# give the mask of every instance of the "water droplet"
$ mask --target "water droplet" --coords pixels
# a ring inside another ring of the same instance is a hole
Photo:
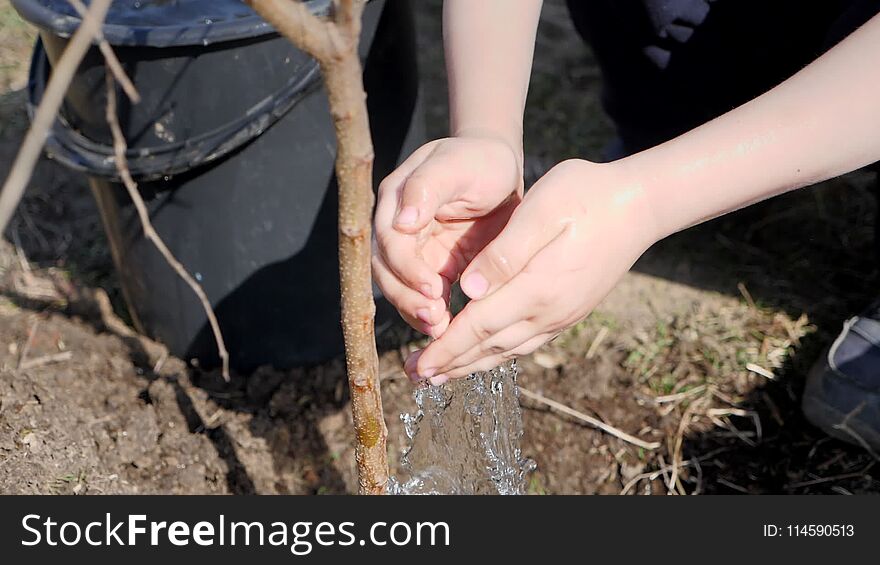
[[[201,273],[197,272],[195,274],[194,272],[194,277],[197,281],[201,282],[202,281],[202,277]]]

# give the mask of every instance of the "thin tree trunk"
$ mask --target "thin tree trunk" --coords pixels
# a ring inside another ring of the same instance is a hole
[[[101,32],[102,24],[111,4],[111,0],[95,0],[91,4],[80,25],[69,41],[53,70],[46,90],[33,118],[32,123],[22,143],[15,160],[0,192],[0,236],[4,232],[18,205],[30,180],[43,148],[69,85],[80,63],[95,39]]]
[[[374,325],[375,309],[372,293],[370,258],[371,248],[371,223],[374,198],[372,187],[373,152],[358,50],[363,0],[336,0],[334,11],[328,19],[318,19],[298,0],[248,0],[255,10],[300,48],[316,58],[321,66],[337,138],[336,174],[339,188],[339,251],[343,329],[354,424],[357,438],[356,453],[360,494],[384,494],[388,477],[386,437],[387,433],[381,399]]]
[[[386,438],[387,434],[382,407],[374,326],[375,308],[372,292],[370,259],[371,247],[371,221],[374,198],[372,188],[373,150],[361,77],[361,67],[356,50],[340,60],[338,68],[324,74],[338,141],[336,168],[339,187],[339,252],[342,306],[342,321],[346,352],[346,361],[351,391],[353,418],[357,435],[357,452],[360,492],[367,494],[384,494],[388,475]]]

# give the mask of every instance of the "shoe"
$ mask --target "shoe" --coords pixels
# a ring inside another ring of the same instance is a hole
[[[876,455],[880,453],[880,301],[864,313],[845,322],[843,329],[827,352],[813,367],[808,375],[802,402],[802,409],[808,421],[833,437],[861,446]]]

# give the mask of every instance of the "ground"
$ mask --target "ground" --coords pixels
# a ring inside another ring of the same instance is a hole
[[[524,397],[524,451],[538,463],[529,483],[530,493],[880,493],[874,457],[862,449],[828,438],[805,422],[798,409],[806,371],[839,330],[841,322],[873,299],[879,276],[871,243],[876,204],[870,192],[872,174],[858,172],[684,231],[654,246],[589,318],[521,362],[520,385],[660,447],[642,449]],[[353,438],[342,362],[281,372],[266,368],[224,384],[215,372],[201,372],[162,354],[160,347],[131,333],[96,209],[82,180],[44,159],[0,248],[0,493],[337,493],[354,491]],[[561,1],[545,2],[525,125],[528,181],[532,181],[557,162],[568,157],[597,158],[612,132],[598,100],[599,73],[588,50],[575,35]],[[4,177],[26,128],[25,99],[26,69],[33,32],[4,4],[0,9],[0,166]],[[442,137],[447,115],[439,33],[439,0],[416,3],[429,134]],[[412,338],[381,354],[381,371],[392,465],[396,466],[403,440],[397,414],[413,409],[409,385],[401,371],[401,360],[419,341]]]

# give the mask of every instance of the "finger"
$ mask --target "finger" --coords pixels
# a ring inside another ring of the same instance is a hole
[[[391,228],[405,182],[415,170],[419,166],[430,156],[439,143],[435,141],[422,146],[413,153],[380,183],[378,190],[378,196],[375,215],[377,222],[384,226]]]
[[[420,378],[425,379],[445,371],[454,366],[456,359],[468,352],[474,347],[491,339],[501,331],[522,321],[522,316],[515,307],[496,308],[498,300],[471,302],[452,320],[445,332],[426,348],[414,370]]]
[[[422,382],[422,379],[417,375],[416,367],[419,358],[424,350],[417,350],[408,356],[404,363],[403,369],[405,374],[407,375],[411,382],[416,383]]]
[[[442,299],[445,306],[445,310],[440,320],[432,329],[431,337],[438,338],[443,335],[451,322],[452,318],[451,305],[451,281],[445,277],[442,277],[443,285]]]
[[[476,344],[466,352],[456,357],[453,362],[437,369],[437,374],[444,374],[450,378],[466,374],[459,371],[462,367],[470,366],[484,358],[493,357],[514,350],[524,343],[535,337],[535,329],[533,323],[526,321],[521,321],[503,329],[493,336]]]
[[[461,276],[461,289],[471,299],[481,299],[489,295],[508,282],[523,270],[530,260],[555,239],[564,229],[564,224],[554,221],[542,221],[543,218],[552,218],[558,214],[540,209],[539,205],[533,204],[527,197],[514,212],[504,229],[475,256]]]
[[[552,334],[546,333],[539,335],[512,349],[502,353],[494,354],[486,357],[482,357],[469,364],[432,377],[427,381],[433,385],[440,385],[451,379],[463,378],[478,372],[491,370],[514,358],[529,355],[546,343],[552,338]]]
[[[480,344],[485,343],[491,344],[494,336],[506,328],[515,326],[524,321],[530,322],[534,327],[527,339],[539,333],[554,332],[562,328],[573,314],[553,307],[555,299],[554,279],[547,276],[565,248],[560,243],[550,245],[543,253],[535,257],[529,265],[508,283],[484,299],[471,301],[452,321],[445,333],[427,347],[416,368],[419,375],[428,378],[462,366],[458,359]]]
[[[404,318],[413,328],[433,337],[432,327],[440,323],[444,330],[448,320],[448,314],[446,303],[441,299],[429,299],[400,282],[386,266],[379,255],[374,255],[372,260],[373,276],[384,295],[397,309]]]
[[[386,230],[382,232],[377,231],[375,252],[382,257],[384,263],[396,276],[405,285],[431,299],[438,299],[442,297],[443,283],[440,273],[430,267],[423,256],[421,244],[415,236],[400,234],[392,230]]]
[[[393,222],[394,228],[401,233],[414,234],[422,230],[435,218],[440,207],[455,200],[461,189],[462,177],[467,177],[462,171],[461,157],[459,153],[442,153],[435,151],[412,171],[403,183]]]
[[[488,371],[504,363],[508,359],[505,355],[497,354],[490,357],[483,358],[464,369],[464,371],[459,371],[451,373],[443,373],[427,379],[427,382],[436,386],[442,385],[452,378],[461,378],[474,373]]]
[[[428,265],[421,254],[419,240],[413,235],[400,234],[392,228],[392,221],[404,178],[396,171],[382,183],[374,221],[374,254],[381,254],[386,265],[403,283],[431,299],[440,298],[442,294],[442,282],[437,272]]]

